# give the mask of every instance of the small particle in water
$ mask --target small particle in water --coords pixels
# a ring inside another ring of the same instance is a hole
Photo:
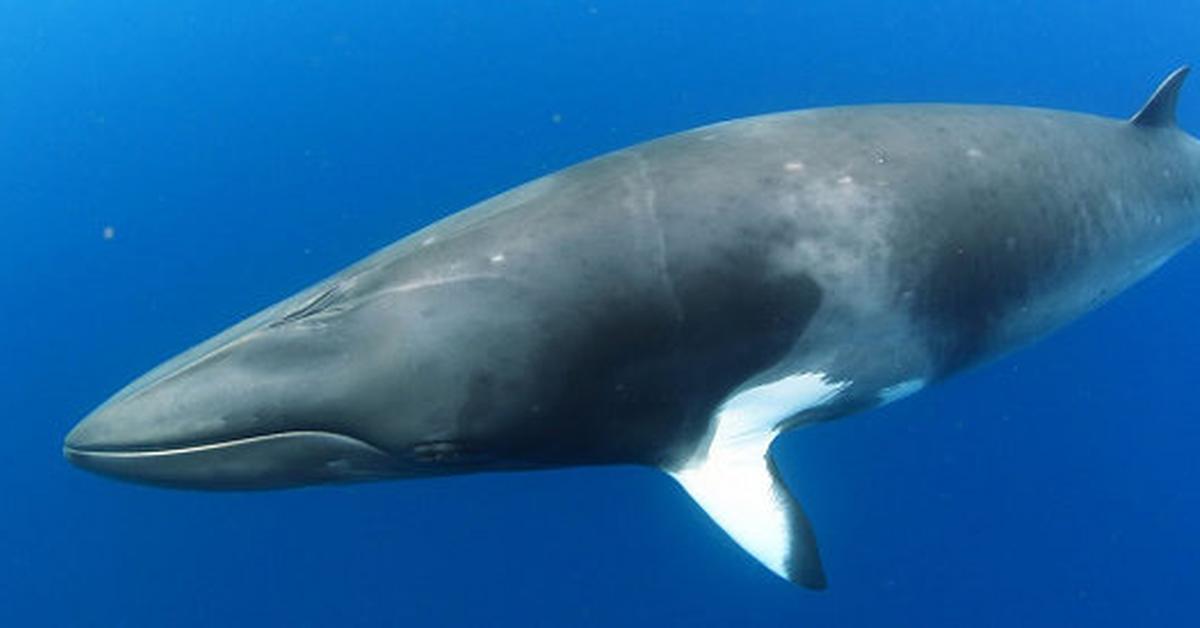
[[[559,124],[563,121],[563,117],[561,113],[556,113],[551,114],[551,121],[555,124]]]
[[[983,157],[983,153],[980,149],[972,147],[966,151],[967,156],[971,158],[976,159]]]
[[[104,240],[113,240],[115,236],[115,228],[110,225],[104,227],[102,231],[102,236]]]

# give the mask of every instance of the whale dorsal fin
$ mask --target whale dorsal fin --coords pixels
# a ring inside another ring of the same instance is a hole
[[[1176,127],[1176,113],[1179,91],[1190,70],[1189,66],[1183,66],[1171,73],[1159,86],[1145,105],[1129,121],[1134,125],[1143,127],[1164,128]]]
[[[825,404],[843,390],[847,384],[830,382],[821,374],[807,373],[785,377],[772,383],[746,389],[733,395],[718,408],[713,420],[711,437],[695,456],[680,467],[668,471],[717,524],[744,549],[770,570],[796,584],[815,589],[825,588],[825,579],[814,534],[806,514],[780,478],[768,450],[782,423],[799,412]]]

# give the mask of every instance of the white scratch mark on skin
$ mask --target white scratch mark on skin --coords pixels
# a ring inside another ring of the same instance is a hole
[[[853,184],[854,180],[852,176],[847,175],[840,177],[837,181],[838,183],[844,185]]]
[[[421,246],[424,247],[434,244],[437,240],[436,237],[431,236],[426,238],[421,242]]]
[[[657,208],[657,197],[656,190],[650,175],[648,166],[643,156],[636,152],[632,152],[638,166],[638,186],[634,187],[635,191],[642,190],[641,203],[634,203],[635,207],[640,207],[640,213],[645,215],[652,224],[653,229],[655,262],[659,272],[660,278],[667,292],[674,313],[677,319],[683,319],[682,307],[679,301],[673,278],[670,274],[667,259],[665,236]]]
[[[784,170],[788,172],[801,172],[805,170],[805,164],[800,161],[789,161],[784,164]]]
[[[983,157],[984,153],[978,148],[972,147],[967,150],[966,153],[967,156],[973,159],[978,159]]]
[[[499,264],[505,262],[506,258],[503,253],[499,253],[490,257],[490,261],[495,264]]]
[[[879,391],[880,405],[885,405],[904,398],[916,393],[925,387],[926,383],[924,379],[920,378],[906,381],[886,387]]]
[[[498,281],[514,283],[519,283],[513,277],[497,274],[476,273],[463,275],[455,275],[444,277],[432,277],[415,280],[407,283],[375,291],[368,296],[372,299],[382,295],[407,293],[430,288],[476,281]]]

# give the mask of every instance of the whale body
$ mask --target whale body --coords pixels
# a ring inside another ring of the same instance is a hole
[[[113,396],[71,431],[63,447],[71,463],[126,480],[200,489],[248,489],[514,469],[610,464],[650,465],[668,473],[750,554],[778,575],[816,589],[826,582],[810,522],[775,470],[768,447],[780,432],[882,406],[1035,339],[1092,309],[1155,269],[1200,232],[1200,143],[1176,126],[1174,105],[1187,68],[1172,74],[1130,121],[1035,108],[950,105],[884,105],[805,110],[735,120],[676,134],[609,154],[525,184],[421,230],[154,369]]]

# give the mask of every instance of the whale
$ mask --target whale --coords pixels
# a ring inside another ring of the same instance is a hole
[[[754,116],[688,130],[597,157],[514,188],[421,229],[154,368],[93,410],[66,435],[62,452],[73,465],[118,479],[183,489],[244,490],[591,465],[641,465],[663,470],[747,553],[774,573],[805,588],[825,588],[826,578],[811,520],[776,468],[770,445],[780,433],[878,408],[1028,344],[1097,307],[1153,271],[1200,234],[1200,143],[1176,124],[1176,105],[1188,68],[1173,72],[1130,119],[1038,108],[958,104],[898,104],[832,107]]]

